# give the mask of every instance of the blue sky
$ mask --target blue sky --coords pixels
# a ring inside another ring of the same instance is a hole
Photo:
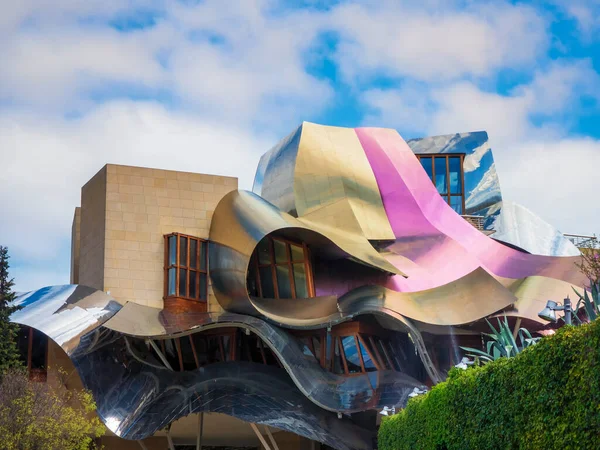
[[[122,0],[24,0],[5,5],[0,20],[0,168],[0,204],[5,215],[0,222],[0,244],[9,246],[18,290],[68,282],[71,220],[83,184],[107,162],[239,176],[241,188],[250,188],[258,157],[303,120],[339,126],[382,126],[395,128],[406,138],[457,132],[488,130],[505,199],[518,201],[566,233],[600,233],[596,175],[600,159],[600,2],[594,0],[532,2],[435,0],[405,1],[305,1],[247,0],[222,1]]]

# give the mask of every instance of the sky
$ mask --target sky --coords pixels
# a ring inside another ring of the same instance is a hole
[[[237,176],[241,188],[250,189],[258,157],[304,121],[339,126],[379,126],[395,128],[405,138],[484,130],[488,131],[504,198],[519,202],[565,233],[600,234],[599,185],[600,143],[600,0],[557,0],[532,2],[445,0],[303,1],[269,0],[23,0],[3,3],[0,25],[0,245],[8,246],[17,292],[69,282],[71,224],[74,208],[79,205],[81,186],[106,163],[123,164]]]

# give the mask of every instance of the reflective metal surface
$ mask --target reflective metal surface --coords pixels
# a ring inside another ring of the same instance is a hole
[[[488,136],[484,130],[479,132],[460,133],[413,139],[406,141],[411,150],[416,154],[449,154],[454,153],[465,154],[463,166],[464,176],[465,214],[474,215],[485,214],[486,209],[502,200],[502,196],[498,177],[496,171],[492,150],[489,143]]]
[[[261,158],[255,179],[253,191],[285,212],[301,218],[319,209],[321,217],[336,216],[338,228],[344,229],[349,218],[359,226],[362,235],[369,239],[393,239],[393,235],[385,214],[375,178],[353,129],[347,128],[325,126],[304,122],[301,127]],[[346,202],[348,206],[341,217],[336,205],[340,201]]]
[[[461,218],[440,196],[410,148],[394,130],[384,129],[356,129],[357,133],[377,178],[387,214],[398,241],[423,241],[440,245],[436,252],[438,258],[446,262],[444,272],[455,279],[472,271],[474,267],[481,266],[494,276],[517,279],[529,276],[541,276],[563,280],[575,285],[583,285],[584,277],[575,264],[580,260],[576,257],[552,257],[526,254],[507,247],[484,235]],[[405,271],[408,275],[407,283],[412,279],[410,271]],[[412,218],[407,222],[406,217]]]
[[[393,405],[403,407],[414,387],[422,387],[420,383],[407,375],[393,371],[370,372],[350,377],[336,375],[321,368],[314,358],[305,354],[295,338],[285,331],[258,318],[230,313],[174,313],[127,302],[121,309],[111,310],[93,325],[82,327],[73,321],[73,332],[63,344],[79,373],[85,387],[91,390],[98,404],[98,413],[109,428],[118,435],[130,439],[142,439],[180,417],[199,411],[215,411],[297,433],[339,449],[370,449],[370,434],[346,419],[339,420],[334,412],[351,413]],[[285,369],[269,368],[241,362],[219,363],[188,372],[173,372],[163,367],[143,339],[164,337],[225,327],[237,327],[249,330],[263,340],[279,359]],[[44,289],[17,301],[25,306],[25,313],[10,319],[29,326],[39,326],[41,330],[58,343],[64,334],[63,327],[49,327],[44,324],[60,321],[66,309],[86,309],[93,297],[95,307],[112,304],[113,300],[102,292],[79,286],[59,286]],[[362,312],[349,302],[344,321]]]
[[[421,138],[405,141],[415,154],[449,154],[453,153],[465,155],[463,166],[465,187],[465,214],[483,216],[485,230],[493,233],[491,238],[523,249],[532,254],[552,256],[577,256],[580,252],[559,231],[532,212],[520,205],[503,199],[491,147],[486,132],[471,132]]]
[[[578,248],[557,229],[523,206],[516,203],[504,200],[489,208],[486,214],[485,229],[496,230],[492,236],[495,240],[508,243],[533,254],[553,256],[577,256],[581,254]]]
[[[352,258],[387,273],[393,273],[402,276],[402,272],[377,252],[365,237],[359,234],[357,228],[348,223],[346,227],[340,228],[326,221],[317,221],[320,210],[299,219],[281,211],[263,199],[252,193],[244,191],[233,191],[226,195],[219,203],[213,215],[210,232],[210,275],[215,296],[223,308],[230,311],[247,314],[253,312],[246,289],[246,280],[249,261],[253,251],[260,240],[276,230],[280,236],[287,236],[305,242],[317,251],[331,258]],[[336,206],[345,206],[343,201]]]
[[[15,304],[23,308],[11,315],[11,321],[17,323],[35,328],[52,338],[67,354],[71,355],[79,345],[79,337],[99,327],[121,309],[121,303],[101,291],[84,286],[72,285],[47,287],[21,295],[15,300]]]

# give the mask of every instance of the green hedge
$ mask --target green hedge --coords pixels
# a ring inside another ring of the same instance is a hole
[[[378,435],[379,450],[422,449],[450,450],[485,449],[600,449],[600,319],[592,323],[578,327],[563,327],[553,336],[548,337],[511,359],[502,358],[482,366],[466,370],[452,369],[446,382],[440,383],[425,395],[412,399],[404,410],[394,416],[384,418]]]

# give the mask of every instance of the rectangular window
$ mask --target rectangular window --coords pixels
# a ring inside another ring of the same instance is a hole
[[[421,163],[427,174],[443,199],[447,203],[459,214],[464,214],[465,208],[464,183],[464,172],[463,170],[464,154],[453,154],[424,154],[416,155]]]
[[[181,298],[202,301],[207,301],[207,274],[208,260],[207,241],[196,237],[175,233],[165,236],[165,298]]]
[[[251,260],[248,276],[247,285],[248,291],[251,295],[263,298],[305,298],[314,297],[307,245],[288,241],[282,238],[266,237],[259,242]]]

